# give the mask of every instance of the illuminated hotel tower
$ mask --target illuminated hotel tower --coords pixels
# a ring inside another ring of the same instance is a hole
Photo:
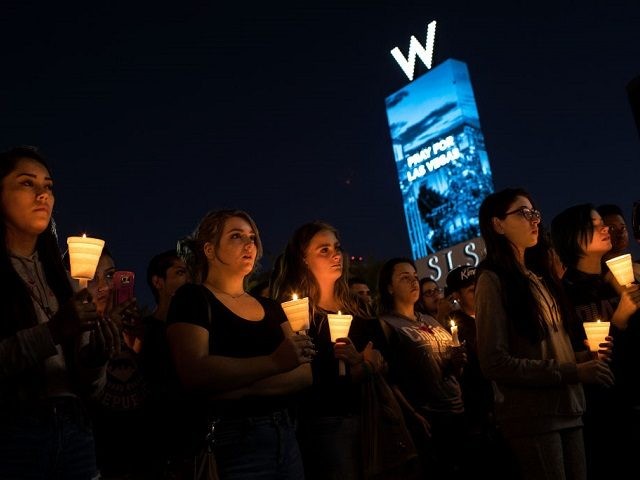
[[[479,236],[478,209],[485,196],[493,191],[491,172],[467,67],[462,61],[449,59],[386,98],[388,120],[393,144],[393,152],[398,174],[413,257],[417,260]]]

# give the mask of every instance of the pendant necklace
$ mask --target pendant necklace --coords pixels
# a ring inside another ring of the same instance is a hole
[[[246,291],[244,291],[240,294],[238,294],[234,295],[224,291],[214,286],[210,283],[209,282],[205,282],[205,284],[209,286],[214,292],[223,294],[235,300],[242,297],[246,295]]]

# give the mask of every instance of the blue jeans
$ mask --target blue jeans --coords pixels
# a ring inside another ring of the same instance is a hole
[[[52,479],[59,480],[88,480],[100,478],[96,465],[94,439],[86,412],[78,399],[74,397],[56,397],[48,401],[35,412],[2,416],[0,424],[0,480],[11,480]]]
[[[295,427],[289,415],[284,411],[278,411],[266,416],[226,419],[222,419],[216,424],[214,436],[214,449],[219,475],[222,480],[268,479],[273,480],[304,480],[304,473],[301,456],[296,438]]]
[[[300,440],[307,479],[314,480],[358,480],[362,478],[362,464],[361,459],[362,449],[360,420],[358,416],[335,416],[331,417],[318,417],[305,420],[304,426],[301,421]]]

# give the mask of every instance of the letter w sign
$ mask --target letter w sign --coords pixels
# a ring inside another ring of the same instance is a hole
[[[427,68],[431,70],[435,37],[436,25],[435,20],[428,24],[425,47],[413,36],[411,36],[408,55],[406,59],[398,47],[391,50],[391,54],[407,76],[411,82],[414,76],[415,60],[417,55]]]

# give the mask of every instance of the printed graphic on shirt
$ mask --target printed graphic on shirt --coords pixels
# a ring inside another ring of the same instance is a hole
[[[137,359],[137,354],[124,346],[122,352],[116,357],[110,360],[107,366],[107,373],[106,384],[98,399],[99,404],[106,409],[118,411],[138,409],[142,407],[148,395],[148,388],[141,374]]]

